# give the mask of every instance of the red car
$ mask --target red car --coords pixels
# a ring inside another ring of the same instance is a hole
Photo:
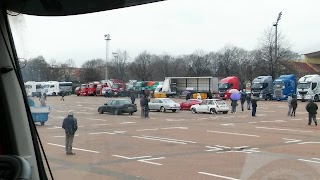
[[[80,94],[81,87],[76,87],[75,89],[75,93],[78,97]]]
[[[196,104],[200,104],[202,101],[198,99],[191,99],[187,100],[185,102],[181,102],[180,105],[180,109],[183,110],[190,110],[190,108],[191,106]]]

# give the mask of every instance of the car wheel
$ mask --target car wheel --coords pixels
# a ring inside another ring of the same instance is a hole
[[[129,113],[129,115],[133,115],[135,113]]]
[[[211,114],[217,114],[216,110],[213,108],[211,108],[210,111]]]
[[[160,110],[162,112],[166,112],[166,109],[163,107],[161,107]]]
[[[175,108],[173,111],[172,109],[172,112],[176,112]]]
[[[317,94],[314,98],[314,102],[318,102],[319,100],[319,98]]]
[[[197,113],[197,112],[195,108],[192,108],[191,111],[193,113]]]
[[[56,93],[54,92],[53,91],[52,96],[56,96]]]
[[[113,113],[115,115],[119,115],[119,113],[118,109],[115,109]]]
[[[227,114],[228,112],[229,111],[224,111],[223,114]]]
[[[103,114],[104,113],[102,109],[100,109],[97,111],[101,114]]]

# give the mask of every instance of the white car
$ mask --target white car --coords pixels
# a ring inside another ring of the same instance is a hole
[[[220,112],[224,113],[222,114],[227,114],[230,109],[228,105],[222,100],[218,99],[204,99],[201,104],[192,105],[190,108],[191,112],[193,113],[202,112],[216,114]]]
[[[151,110],[155,110],[163,112],[166,112],[166,110],[171,110],[173,112],[177,112],[175,111],[180,110],[180,104],[173,101],[172,99],[168,98],[155,98],[155,99],[151,101],[153,102],[149,102],[149,109]]]

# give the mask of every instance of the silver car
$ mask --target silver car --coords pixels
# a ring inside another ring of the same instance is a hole
[[[157,110],[159,113],[159,111],[164,112],[166,112],[166,110],[172,110],[170,111],[175,112],[180,109],[180,104],[173,101],[172,99],[168,98],[155,98],[155,99],[151,101],[153,102],[149,102],[149,109],[152,110]]]

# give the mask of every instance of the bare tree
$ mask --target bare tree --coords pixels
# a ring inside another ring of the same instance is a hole
[[[207,55],[202,51],[198,51],[190,55],[184,56],[186,65],[187,65],[188,69],[188,75],[191,76],[206,76],[211,75],[211,71],[210,66],[211,64],[209,56]]]
[[[148,80],[152,80],[152,70],[150,64],[151,66],[152,59],[152,55],[150,54],[146,51],[145,51],[141,53],[135,58],[134,62],[131,63],[129,68],[132,75],[139,80],[145,81]]]
[[[89,60],[84,63],[81,67],[82,67],[80,71],[80,81],[85,82],[95,81],[99,80],[104,79],[105,67],[105,61],[104,61],[101,59],[92,59],[94,60]]]
[[[108,66],[108,74],[113,78],[119,79],[123,81],[127,80],[127,70],[129,58],[129,55],[127,51],[116,50],[118,51],[114,54],[114,58],[109,62],[108,63],[107,68]]]

